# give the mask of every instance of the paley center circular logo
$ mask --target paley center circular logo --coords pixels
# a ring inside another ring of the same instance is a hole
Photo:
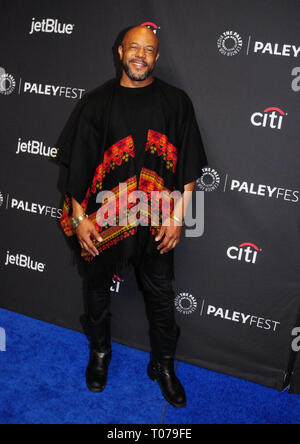
[[[218,173],[215,169],[208,167],[206,167],[202,169],[202,173],[201,177],[196,180],[196,186],[198,190],[203,191],[209,192],[213,191],[217,189],[220,183],[220,177]]]
[[[14,78],[11,74],[4,73],[0,71],[0,93],[4,95],[8,95],[12,93],[14,91],[16,84],[16,82]]]
[[[175,297],[175,306],[177,310],[181,313],[186,315],[189,314],[193,313],[197,308],[197,301],[194,296],[188,293],[181,293]]]
[[[227,56],[234,56],[241,50],[243,43],[241,36],[236,32],[231,30],[230,31],[226,31],[221,34],[217,41],[217,46],[221,54]]]

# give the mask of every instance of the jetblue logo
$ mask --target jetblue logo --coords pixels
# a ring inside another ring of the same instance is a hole
[[[73,33],[74,28],[75,24],[68,24],[62,23],[57,19],[47,18],[40,21],[36,21],[36,19],[32,17],[31,29],[29,33],[31,35],[36,32],[38,33],[41,32],[46,33],[63,34],[67,34],[69,35]]]
[[[5,352],[6,350],[6,334],[4,329],[2,328],[0,328],[0,352]]]

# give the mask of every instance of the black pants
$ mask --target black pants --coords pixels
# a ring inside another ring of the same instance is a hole
[[[164,257],[160,261],[158,257],[155,263],[148,264],[146,260],[139,264],[134,264],[139,287],[143,293],[149,326],[149,335],[151,348],[151,352],[158,358],[165,356],[174,356],[178,339],[180,334],[180,329],[175,320],[174,292],[172,282],[173,273],[164,266],[166,257]],[[112,278],[115,271],[113,267],[111,273],[107,271],[101,275],[98,267],[87,264],[87,281],[86,304],[87,313],[86,320],[86,328],[93,344],[101,351],[105,351],[111,348],[111,323],[110,300],[110,288],[113,283]],[[163,254],[173,254],[173,250]]]

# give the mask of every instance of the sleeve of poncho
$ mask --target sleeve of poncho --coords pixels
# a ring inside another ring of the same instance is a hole
[[[58,150],[57,163],[64,165],[67,169],[67,177],[65,185],[65,192],[76,199],[78,203],[82,203],[91,184],[95,170],[97,166],[97,161],[99,154],[99,131],[96,127],[93,117],[86,101],[80,100],[75,107],[69,117],[62,131],[56,144]]]
[[[190,98],[186,94],[182,111],[182,119],[180,140],[179,147],[178,163],[176,168],[175,181],[175,186],[182,194],[184,191],[184,185],[194,181],[202,176],[202,168],[207,165],[207,159],[202,139],[196,118],[193,104]]]

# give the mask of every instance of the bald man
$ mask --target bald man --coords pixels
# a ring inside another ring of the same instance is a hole
[[[118,52],[122,65],[122,74],[120,79],[110,81],[109,85],[89,94],[75,120],[66,126],[66,130],[60,144],[65,163],[69,170],[68,192],[71,196],[71,204],[66,196],[61,224],[68,236],[75,234],[82,250],[82,256],[85,260],[85,276],[87,280],[87,302],[86,329],[91,339],[90,359],[86,373],[86,380],[89,390],[96,393],[103,391],[107,383],[108,369],[111,360],[110,289],[114,272],[122,276],[122,270],[115,269],[114,264],[127,262],[134,265],[139,286],[143,293],[149,325],[151,356],[147,371],[149,377],[158,383],[165,399],[175,407],[184,407],[186,403],[185,391],[174,370],[174,357],[181,330],[175,321],[174,290],[172,284],[174,277],[174,249],[180,240],[182,224],[196,179],[201,176],[206,160],[191,100],[184,91],[171,85],[152,75],[160,55],[158,38],[150,28],[136,25],[127,32],[118,48]],[[121,229],[118,225],[106,238],[104,229],[98,232],[93,221],[95,192],[105,187],[116,188],[117,178],[145,191],[166,189],[173,191],[176,184],[184,195],[184,203],[179,199],[171,214],[157,230],[148,224],[139,224],[137,231],[130,226]],[[97,134],[106,135],[104,161],[98,166],[100,140]],[[95,131],[96,119],[103,113],[109,116],[107,125]],[[95,169],[92,186],[87,189],[92,173]],[[72,214],[69,225],[68,211],[71,205]]]
[[[138,87],[139,88],[149,85],[154,81],[152,73],[159,58],[159,44],[158,39],[151,29],[141,26],[135,26],[126,33],[118,50],[119,55],[123,65],[123,71],[120,84],[125,87],[134,88]]]

